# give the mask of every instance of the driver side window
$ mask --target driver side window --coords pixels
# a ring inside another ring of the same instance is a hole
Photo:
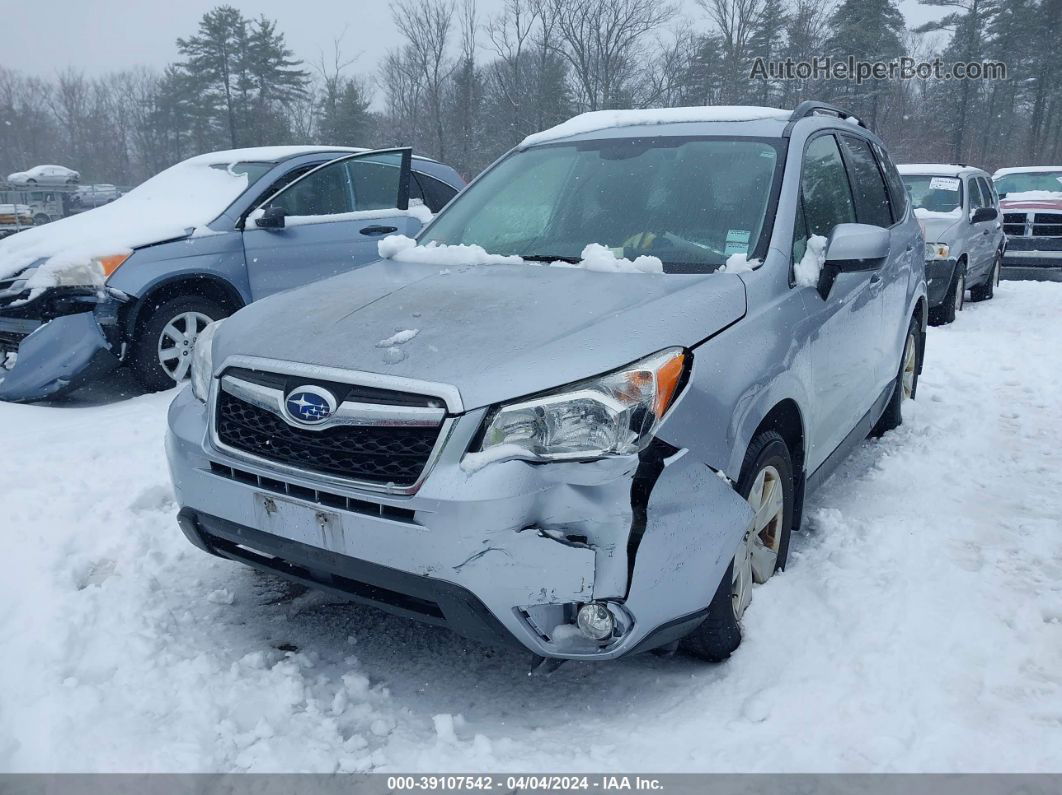
[[[800,193],[794,228],[793,263],[800,262],[806,250],[809,235],[820,235],[826,238],[837,224],[855,222],[855,210],[847,175],[835,138],[831,135],[824,135],[812,140],[806,148],[804,166],[801,178]]]
[[[288,216],[307,216],[330,215],[353,211],[353,198],[348,175],[347,164],[344,162],[327,165],[287,188],[268,203],[269,207],[282,207]]]

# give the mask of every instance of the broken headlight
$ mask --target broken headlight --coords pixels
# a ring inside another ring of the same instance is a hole
[[[524,400],[498,406],[490,415],[478,454],[490,460],[524,459],[534,461],[576,460],[637,453],[645,447],[682,386],[691,358],[683,348],[670,348],[615,371]]]

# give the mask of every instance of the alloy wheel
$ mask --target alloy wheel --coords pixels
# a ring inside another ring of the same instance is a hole
[[[964,303],[965,291],[966,287],[965,282],[965,276],[960,274],[956,285],[955,296],[955,311],[958,312],[962,310]]]
[[[774,466],[769,465],[761,469],[754,481],[747,500],[753,512],[753,518],[742,545],[733,562],[732,603],[735,616],[740,619],[751,600],[751,591],[754,583],[764,583],[772,576],[776,568],[783,531],[784,511],[784,493],[780,474]]]
[[[164,371],[176,382],[182,381],[189,373],[195,341],[200,333],[214,320],[201,312],[188,311],[180,314],[170,320],[163,329],[158,342],[158,360]]]
[[[917,359],[916,342],[914,334],[909,334],[905,346],[903,359],[902,382],[902,398],[905,400],[912,397],[917,369]]]
[[[1000,274],[1001,268],[998,256],[993,269],[992,281],[993,287],[998,287],[1000,280]]]

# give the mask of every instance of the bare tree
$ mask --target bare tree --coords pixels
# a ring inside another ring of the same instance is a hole
[[[456,0],[393,0],[391,7],[393,21],[408,42],[402,51],[403,57],[408,60],[413,70],[419,72],[433,133],[434,155],[440,159],[446,159],[446,140],[443,117],[443,104],[446,84],[457,64],[448,53]]]
[[[674,18],[676,11],[674,5],[656,0],[548,0],[548,7],[555,22],[560,42],[556,49],[568,62],[583,105],[588,110],[632,104],[632,78],[639,72],[645,36],[664,26]]]
[[[698,4],[705,10],[718,32],[722,51],[721,102],[726,103],[736,103],[742,99],[747,89],[749,78],[750,45],[764,8],[764,0],[697,0]]]

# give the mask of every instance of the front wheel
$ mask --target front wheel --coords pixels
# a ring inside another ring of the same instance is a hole
[[[1000,280],[1001,262],[1002,258],[1001,254],[997,253],[991,272],[987,280],[983,284],[975,286],[971,288],[971,300],[976,301],[991,300],[994,296],[994,291]]]
[[[963,310],[966,287],[966,276],[960,265],[952,281],[943,303],[930,311],[930,321],[935,325],[945,325],[954,322],[958,313]]]
[[[209,299],[192,296],[184,296],[166,301],[157,307],[142,325],[137,338],[132,343],[132,367],[139,381],[148,391],[159,391],[170,388],[189,376],[194,345],[199,334],[212,322],[230,314],[221,304]]]
[[[784,569],[787,558],[792,523],[795,492],[791,457],[784,439],[776,431],[766,431],[757,436],[749,447],[737,486],[738,493],[749,503],[753,516],[737,554],[731,562],[709,606],[707,618],[683,642],[684,647],[694,655],[713,662],[723,661],[739,647],[742,638],[740,622],[750,603],[754,584],[763,584],[777,571]]]

